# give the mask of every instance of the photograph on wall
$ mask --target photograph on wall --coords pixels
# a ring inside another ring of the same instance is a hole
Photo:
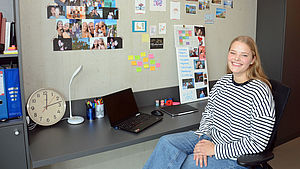
[[[185,5],[186,11],[186,13],[189,14],[196,14],[196,5],[192,4],[187,4]]]
[[[204,14],[204,18],[205,24],[214,24],[214,18],[215,18],[214,14]]]
[[[233,8],[233,0],[223,0],[224,6],[226,8]]]
[[[54,0],[55,3],[60,6],[68,6],[68,2],[69,4],[68,0]]]
[[[178,77],[179,81],[180,101],[182,103],[186,103],[194,101],[208,98],[208,88],[207,67],[205,51],[205,27],[200,25],[175,25],[174,28],[175,45],[176,49],[177,63]],[[180,43],[182,39],[183,43]],[[204,91],[202,93],[200,89]]]
[[[103,35],[104,36],[113,37],[117,37],[117,20],[105,20],[105,25],[99,24],[99,28],[101,32]],[[105,36],[103,33],[105,30],[105,28],[106,26],[106,30],[107,32]]]
[[[221,5],[221,0],[211,0],[212,4],[217,5]]]
[[[216,18],[225,18],[226,16],[226,9],[222,8],[216,8]]]
[[[67,0],[68,2],[68,6],[81,6],[82,5],[81,2],[83,0]]]
[[[50,19],[66,19],[65,14],[64,7],[62,6],[53,5],[49,5],[48,7],[47,5],[47,18]]]
[[[71,38],[70,33],[70,26],[69,19],[57,19],[56,22],[56,28],[57,34],[57,38]]]
[[[163,49],[164,41],[163,43],[163,38],[150,38],[150,49]]]
[[[71,38],[81,38],[81,21],[83,20],[79,19],[71,19],[69,20],[70,28],[70,34]]]
[[[132,21],[132,32],[147,32],[147,21]]]
[[[166,27],[166,23],[159,23],[159,34],[166,34],[167,28]]]
[[[120,37],[108,37],[107,40],[107,49],[119,49],[123,48],[122,38]]]
[[[103,50],[107,49],[107,38],[105,37],[92,37],[94,38],[90,38],[90,50]]]
[[[135,13],[138,14],[145,14],[146,8],[146,4],[145,0],[135,0]]]
[[[119,12],[118,8],[104,8],[103,13],[103,19],[119,19]]]
[[[166,11],[166,1],[168,0],[149,0],[150,2],[150,6],[149,4],[150,8],[150,11]]]
[[[66,17],[69,19],[84,19],[86,18],[86,14],[85,9],[83,6],[66,6]]]
[[[84,5],[82,6],[86,7],[92,7],[90,6],[95,7],[116,7],[116,0],[82,0],[82,4],[80,6]]]
[[[199,10],[209,10],[210,8],[210,0],[199,0]]]
[[[107,37],[108,35],[107,25],[106,22],[105,24],[106,20],[100,19],[96,19],[93,21],[94,25],[94,33],[93,37]]]
[[[86,10],[86,19],[103,19],[103,12],[104,8],[100,7],[96,7],[90,6],[91,7],[87,7]]]
[[[72,50],[72,40],[71,38],[65,39],[59,38],[55,38],[53,41],[53,47],[54,51],[59,51]]]
[[[90,42],[89,38],[73,38],[72,41],[72,50],[89,50],[90,48]]]
[[[180,12],[181,14],[180,9],[180,2],[175,2],[171,1],[170,4],[170,19],[173,20],[179,20],[180,18]]]

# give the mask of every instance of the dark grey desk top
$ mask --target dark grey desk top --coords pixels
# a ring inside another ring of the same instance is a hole
[[[164,114],[162,121],[137,134],[132,133],[121,130],[116,130],[111,127],[108,118],[99,119],[92,121],[85,120],[84,124],[76,125],[69,125],[66,120],[60,122],[53,126],[47,127],[38,127],[32,131],[29,131],[29,141],[32,164],[33,168],[49,165],[60,162],[98,153],[123,147],[147,141],[158,138],[165,134],[190,130],[198,128],[201,117],[201,113],[204,109],[207,103],[206,99],[205,101],[190,103],[189,105],[199,108],[199,112],[172,118],[171,116]],[[141,109],[141,112],[150,113],[154,107],[146,107]]]

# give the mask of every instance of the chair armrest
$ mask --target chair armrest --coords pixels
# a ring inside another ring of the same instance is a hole
[[[271,152],[263,152],[261,153],[248,155],[244,155],[240,156],[237,160],[238,164],[244,166],[256,166],[269,161],[270,160],[274,158],[274,154]]]

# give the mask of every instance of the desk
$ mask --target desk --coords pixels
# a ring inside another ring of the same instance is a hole
[[[84,124],[76,125],[69,125],[66,120],[60,122],[53,126],[47,127],[43,127],[39,126],[32,131],[29,131],[29,142],[32,164],[33,168],[36,168],[86,156],[111,150],[139,143],[158,138],[166,134],[190,130],[198,128],[202,113],[208,101],[203,101],[195,102],[188,104],[194,107],[198,108],[199,112],[172,118],[171,116],[164,114],[162,121],[137,134],[132,133],[121,130],[116,130],[111,127],[107,117],[91,121],[85,120]],[[155,107],[144,107],[140,109],[141,112],[150,113]]]

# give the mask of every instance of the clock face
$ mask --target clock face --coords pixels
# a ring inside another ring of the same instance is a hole
[[[65,100],[61,94],[56,91],[52,89],[40,89],[32,93],[32,94],[28,100],[27,105],[27,110],[30,117],[34,122],[40,125],[44,126],[48,126],[56,123],[61,120],[61,119],[64,115],[66,109],[66,105]]]

